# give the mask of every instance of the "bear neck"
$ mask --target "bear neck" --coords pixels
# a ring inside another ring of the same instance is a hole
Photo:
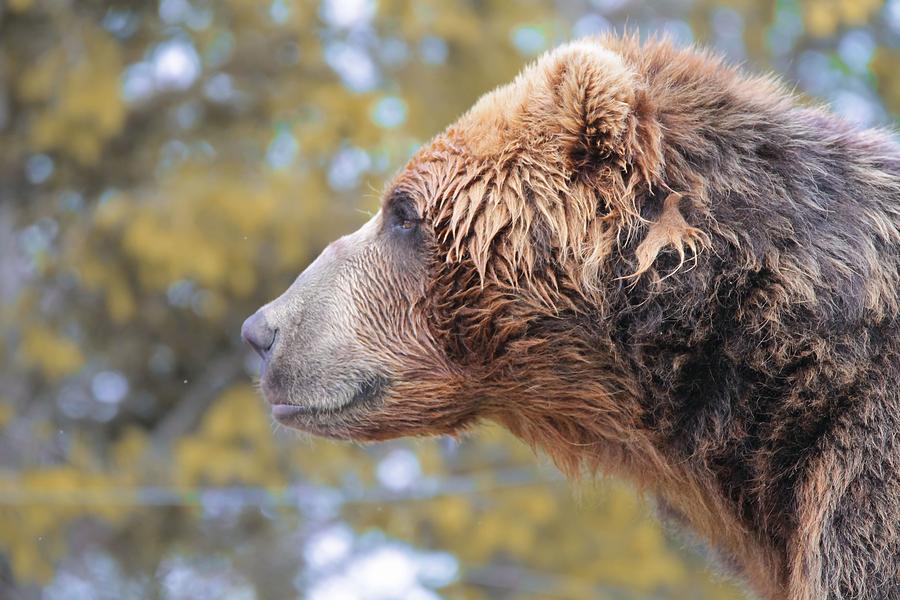
[[[602,474],[616,476],[633,483],[641,494],[649,494],[656,500],[660,515],[695,532],[710,543],[725,564],[745,575],[757,592],[764,597],[778,597],[773,582],[782,581],[784,556],[777,546],[746,523],[721,485],[705,465],[674,458],[664,436],[648,426],[647,401],[639,384],[616,369],[601,369],[580,357],[566,357],[566,350],[559,347],[559,362],[542,366],[530,361],[527,382],[516,396],[510,394],[509,384],[497,390],[495,408],[491,417],[531,446],[545,451],[568,477],[576,479]],[[580,365],[576,368],[562,368],[561,364]],[[518,398],[510,405],[510,397]]]

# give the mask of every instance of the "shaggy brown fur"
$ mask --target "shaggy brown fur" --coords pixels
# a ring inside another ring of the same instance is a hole
[[[565,45],[529,66],[514,82],[489,94],[417,155],[389,187],[381,214],[359,245],[357,268],[379,273],[377,289],[356,283],[355,312],[368,315],[366,333],[353,343],[361,355],[382,357],[376,386],[367,382],[349,403],[294,420],[295,426],[331,436],[370,439],[457,431],[483,417],[500,422],[521,438],[545,450],[571,476],[601,470],[628,478],[659,498],[665,513],[691,526],[714,544],[762,597],[776,599],[900,598],[900,147],[885,132],[859,130],[820,109],[800,107],[773,79],[746,76],[702,52],[677,49],[665,42],[611,37]],[[397,274],[392,223],[399,218],[400,230],[415,230],[403,280]],[[274,398],[278,387],[264,378],[264,390]],[[416,217],[394,216],[412,206]]]

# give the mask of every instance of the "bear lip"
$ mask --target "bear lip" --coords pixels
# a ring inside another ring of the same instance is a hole
[[[330,420],[379,401],[383,396],[389,385],[388,379],[380,375],[371,375],[358,383],[352,396],[345,402],[335,407],[324,407],[305,405],[288,402],[276,402],[271,404],[271,414],[275,420],[285,425],[300,429],[307,429],[318,424],[326,423]]]
[[[298,405],[288,404],[275,404],[271,406],[272,416],[279,420],[290,417],[305,411],[306,408]]]

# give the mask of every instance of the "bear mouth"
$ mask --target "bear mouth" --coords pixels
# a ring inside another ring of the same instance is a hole
[[[353,391],[346,400],[336,406],[319,406],[307,404],[299,404],[291,402],[279,402],[271,404],[271,414],[276,421],[288,427],[322,435],[334,434],[329,426],[338,424],[349,416],[357,414],[382,400],[389,386],[389,382],[386,377],[374,374],[365,377],[355,384]]]

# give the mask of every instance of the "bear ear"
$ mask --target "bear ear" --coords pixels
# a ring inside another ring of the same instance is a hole
[[[637,138],[644,136],[647,124],[639,124],[636,107],[646,102],[638,88],[636,74],[625,63],[620,55],[603,47],[599,41],[581,40],[560,47],[541,58],[533,67],[541,73],[545,88],[536,90],[532,99],[531,116],[556,145],[573,171],[580,171],[600,164],[611,163],[625,169],[630,165],[646,172],[645,165],[633,164],[637,156],[647,153]],[[652,140],[648,140],[650,147],[655,146]]]

